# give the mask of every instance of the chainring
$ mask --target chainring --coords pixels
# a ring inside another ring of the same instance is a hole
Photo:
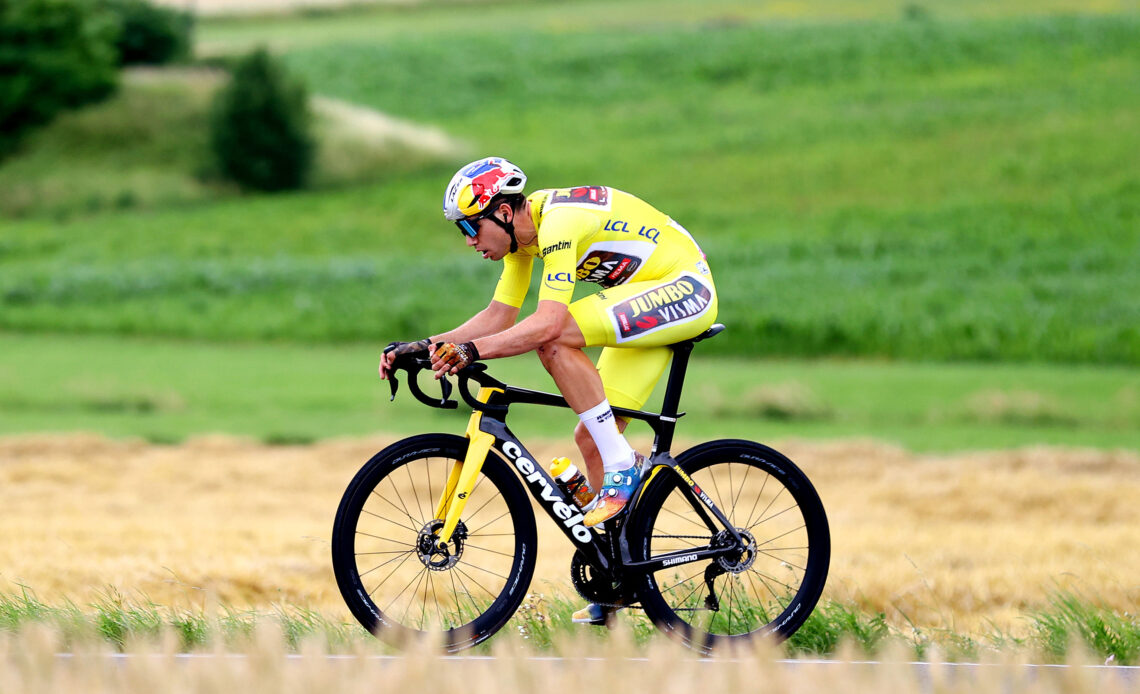
[[[611,577],[600,573],[586,561],[584,555],[580,552],[575,552],[571,564],[571,580],[576,590],[583,599],[594,603],[610,606],[616,606],[632,603],[629,597],[623,589],[613,581]]]

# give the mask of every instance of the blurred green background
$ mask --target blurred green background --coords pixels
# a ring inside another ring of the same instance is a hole
[[[443,186],[458,166],[477,156],[502,155],[523,166],[536,188],[600,183],[633,192],[671,214],[699,238],[716,276],[726,333],[698,347],[684,402],[683,436],[874,437],[926,451],[1047,444],[1140,448],[1140,4],[1136,1],[676,1],[469,1],[367,5],[197,18],[193,57],[174,67],[126,69],[114,97],[58,116],[0,162],[0,433],[86,430],[172,442],[197,433],[226,432],[283,444],[364,433],[462,429],[464,414],[429,411],[405,396],[390,404],[374,370],[381,345],[448,329],[486,305],[500,268],[471,254],[439,212]],[[209,176],[208,127],[211,96],[226,80],[220,65],[259,46],[267,46],[318,100],[318,164],[307,190],[250,194]],[[521,412],[511,417],[520,435],[569,435],[572,413]],[[493,365],[493,373],[526,386],[554,387],[532,356]]]

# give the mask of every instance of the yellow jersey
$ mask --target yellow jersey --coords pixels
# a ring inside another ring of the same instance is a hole
[[[684,269],[698,268],[702,274],[709,274],[700,248],[688,232],[669,217],[635,196],[609,187],[587,186],[571,188],[539,190],[528,196],[532,218],[537,234],[537,246],[518,249],[504,257],[504,266],[493,300],[515,307],[520,307],[529,290],[534,258],[542,259],[543,267],[539,299],[570,304],[577,281],[590,282],[608,288],[634,281],[638,282],[675,276]]]

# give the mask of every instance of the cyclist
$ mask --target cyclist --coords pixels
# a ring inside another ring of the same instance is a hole
[[[443,202],[444,217],[457,224],[467,244],[486,259],[505,263],[490,304],[456,329],[411,343],[391,343],[379,363],[380,378],[386,378],[395,355],[428,349],[437,378],[456,371],[479,359],[500,358],[535,351],[580,420],[574,433],[592,490],[600,490],[583,522],[589,527],[621,514],[639,481],[645,458],[628,444],[623,435],[627,420],[614,418],[611,406],[641,409],[670,361],[671,351],[667,345],[696,336],[714,324],[718,297],[703,253],[690,234],[675,221],[634,196],[609,187],[595,186],[538,190],[527,196],[522,193],[528,177],[516,166],[503,158],[488,157],[463,166],[447,185]],[[529,287],[534,258],[543,262],[537,311],[515,323]],[[599,284],[601,291],[572,300],[578,282]],[[603,345],[596,369],[582,348]]]

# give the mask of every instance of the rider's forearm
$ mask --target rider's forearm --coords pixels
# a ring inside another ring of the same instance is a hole
[[[538,311],[509,328],[500,332],[473,340],[481,359],[508,357],[529,352],[556,339],[560,335],[567,310],[566,305],[551,301],[541,301]]]
[[[429,337],[433,343],[446,342],[463,343],[507,330],[514,324],[518,314],[518,309],[498,302],[492,302],[489,306],[455,329],[442,334]]]

